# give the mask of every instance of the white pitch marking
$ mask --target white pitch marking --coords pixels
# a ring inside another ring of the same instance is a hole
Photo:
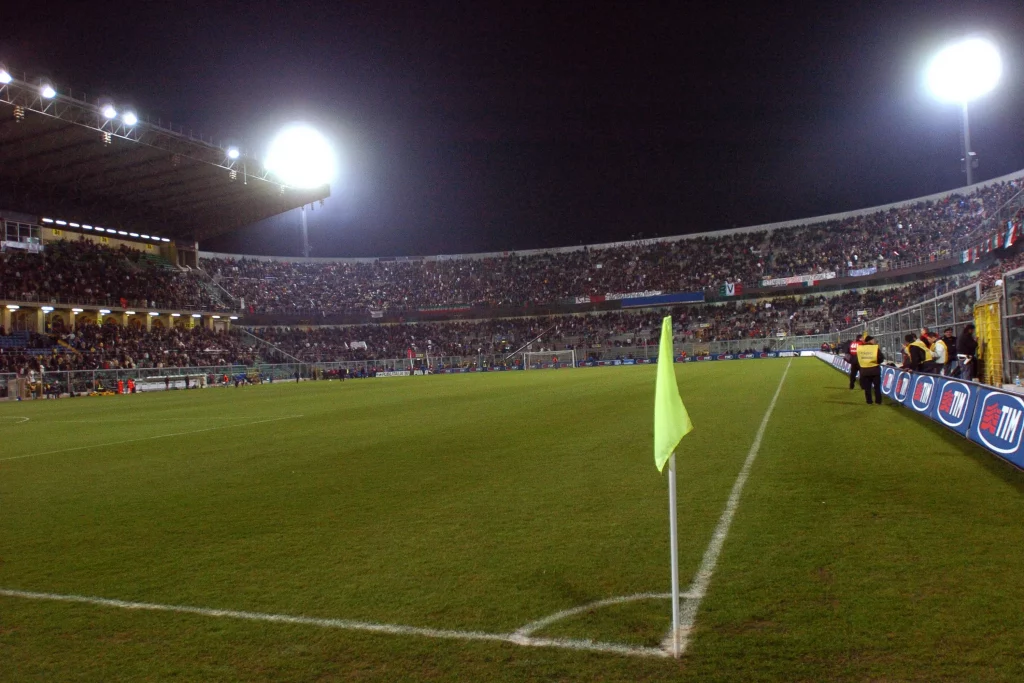
[[[530,647],[546,647],[634,656],[663,658],[669,656],[663,649],[657,648],[584,640],[553,638],[531,638],[508,633],[497,633],[451,630],[349,620],[275,614],[127,601],[96,597],[35,592],[7,589],[0,589],[0,596],[37,600],[77,603],[132,610],[180,613],[243,620],[312,626],[393,635],[417,636],[440,639],[501,642]]]
[[[774,409],[792,362],[790,359],[756,434],[745,461],[731,491],[724,510],[716,526],[711,540],[703,556],[701,564],[691,583],[686,599],[681,608],[680,625],[680,655],[685,654],[689,640],[689,636],[693,629],[701,602],[707,591],[714,571],[739,503],[740,497],[753,464],[757,457],[766,428]],[[665,642],[671,643],[671,629]]]
[[[8,421],[19,420],[14,424],[21,424],[30,420],[30,417],[10,416],[0,416],[0,420],[4,421]]]
[[[304,415],[295,415],[244,423],[237,423],[189,431],[143,437],[112,442],[101,443],[37,453],[28,454],[4,458],[0,458],[0,462],[47,455],[51,455],[83,450],[131,443],[170,437],[189,435],[216,430],[274,422],[289,419],[300,418]]]
[[[513,635],[519,637],[528,637],[533,633],[558,621],[578,615],[592,610],[614,605],[643,600],[664,599],[671,599],[671,593],[641,593],[604,599],[580,606],[564,610],[530,623],[516,630]],[[688,593],[683,597],[689,597]]]
[[[67,420],[46,420],[44,424],[59,424],[76,423],[95,424],[118,423],[136,423],[160,421],[184,421],[188,420],[195,421],[234,420],[243,420],[248,418],[242,417],[202,416],[185,416],[181,417],[152,418],[148,417],[122,418],[104,419],[106,418],[89,419]]]

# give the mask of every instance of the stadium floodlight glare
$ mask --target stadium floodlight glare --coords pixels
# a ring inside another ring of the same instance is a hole
[[[213,315],[212,318],[215,319],[219,319],[222,317],[219,315]]]
[[[77,228],[81,227],[79,223],[74,222],[70,222],[68,226]]]
[[[181,314],[179,313],[171,313],[172,317],[181,317]]]
[[[5,307],[10,310],[18,310],[21,306],[13,304],[9,304]]]
[[[136,315],[136,311],[126,311],[125,314],[128,315]]]
[[[130,236],[134,238],[138,238],[139,236],[139,234],[138,233],[130,232],[129,235]]]
[[[1002,74],[1002,64],[998,49],[991,41],[980,37],[971,37],[948,46],[939,52],[928,65],[925,76],[926,85],[934,97],[941,101],[958,103],[961,107],[962,116],[963,166],[968,186],[973,184],[973,171],[979,160],[971,150],[968,103],[990,92],[998,83]]]
[[[150,239],[150,236],[145,234],[141,234],[140,237],[143,239]]]
[[[81,228],[88,230],[92,230],[93,228],[93,226],[88,224],[82,224]]]
[[[135,126],[138,122],[138,118],[136,114],[131,111],[127,111],[122,115],[122,119],[125,124],[129,126]]]
[[[78,314],[83,312],[83,309],[79,308],[72,308],[72,313]]]
[[[201,318],[201,314],[192,314],[191,318]]]
[[[108,309],[100,309],[99,312],[102,315],[106,315],[110,313],[111,311]]]
[[[119,231],[121,230],[117,231],[117,234],[124,236],[128,236],[129,233],[126,231]]]
[[[240,154],[238,148],[234,147],[229,147],[227,150],[227,154],[228,158],[234,160],[239,158]]]
[[[51,85],[47,84],[43,84],[40,88],[40,94],[43,98],[48,99],[53,99],[56,95],[56,91]]]
[[[271,143],[265,163],[266,168],[288,186],[304,189],[310,189],[329,184],[334,180],[337,170],[335,156],[327,138],[310,126],[303,124],[293,124],[286,127],[275,137]]]
[[[57,225],[66,226],[67,224],[67,222],[63,220],[59,220],[59,219],[55,221]]]
[[[117,117],[118,113],[115,107],[110,104],[106,104],[102,109],[102,113],[105,118],[109,120]]]
[[[238,318],[238,316],[230,316],[230,320],[237,320]]]
[[[49,306],[42,306],[41,309],[44,313],[49,313],[53,311],[55,307]]]
[[[161,238],[159,239],[163,242],[169,242],[172,241],[168,238]]]
[[[10,73],[5,69],[0,69],[0,83],[5,85],[11,83],[13,79]]]
[[[156,317],[154,316],[158,316],[161,314],[157,311],[150,311],[149,314],[149,316]]]
[[[999,82],[1002,72],[1002,64],[998,49],[991,41],[978,37],[974,37],[949,45],[938,53],[929,64],[926,74],[926,83],[933,96],[942,101],[961,103],[969,102],[991,91]]]
[[[50,218],[42,218],[42,222],[47,223],[54,223],[54,219]]]

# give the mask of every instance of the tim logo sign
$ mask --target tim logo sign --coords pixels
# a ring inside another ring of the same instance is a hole
[[[934,411],[934,419],[962,434],[966,434],[974,406],[974,397],[975,393],[970,386],[964,383],[950,380],[938,385],[936,403]]]
[[[895,383],[897,371],[889,367],[885,367],[882,371],[882,391],[884,395],[891,397]]]
[[[1017,454],[1021,446],[1021,436],[1024,429],[1024,402],[1018,397],[997,392],[989,392],[980,399],[975,415],[975,424],[971,432],[975,440],[996,453],[1002,455],[1015,462],[1019,462],[1020,458]]]
[[[912,376],[906,372],[901,372],[896,375],[895,385],[893,389],[892,398],[897,401],[905,404],[909,392],[912,381]]]
[[[935,378],[928,375],[918,375],[915,380],[913,390],[909,404],[913,409],[919,412],[924,413],[928,412],[931,406],[935,388]]]

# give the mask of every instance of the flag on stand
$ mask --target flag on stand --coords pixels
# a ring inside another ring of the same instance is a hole
[[[655,462],[659,472],[663,469],[682,437],[694,429],[679,393],[673,364],[672,325],[672,316],[666,316],[663,320],[658,358],[655,404],[654,427],[654,448]]]
[[[1007,248],[1013,245],[1017,238],[1017,233],[1016,224],[1012,220],[1007,222],[1007,228],[1006,232],[1005,245]]]

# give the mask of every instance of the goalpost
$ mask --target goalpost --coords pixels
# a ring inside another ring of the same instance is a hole
[[[524,369],[536,369],[535,365],[540,368],[558,368],[563,367],[576,368],[576,357],[575,350],[571,349],[565,350],[537,351],[527,351],[523,352],[523,365]]]

